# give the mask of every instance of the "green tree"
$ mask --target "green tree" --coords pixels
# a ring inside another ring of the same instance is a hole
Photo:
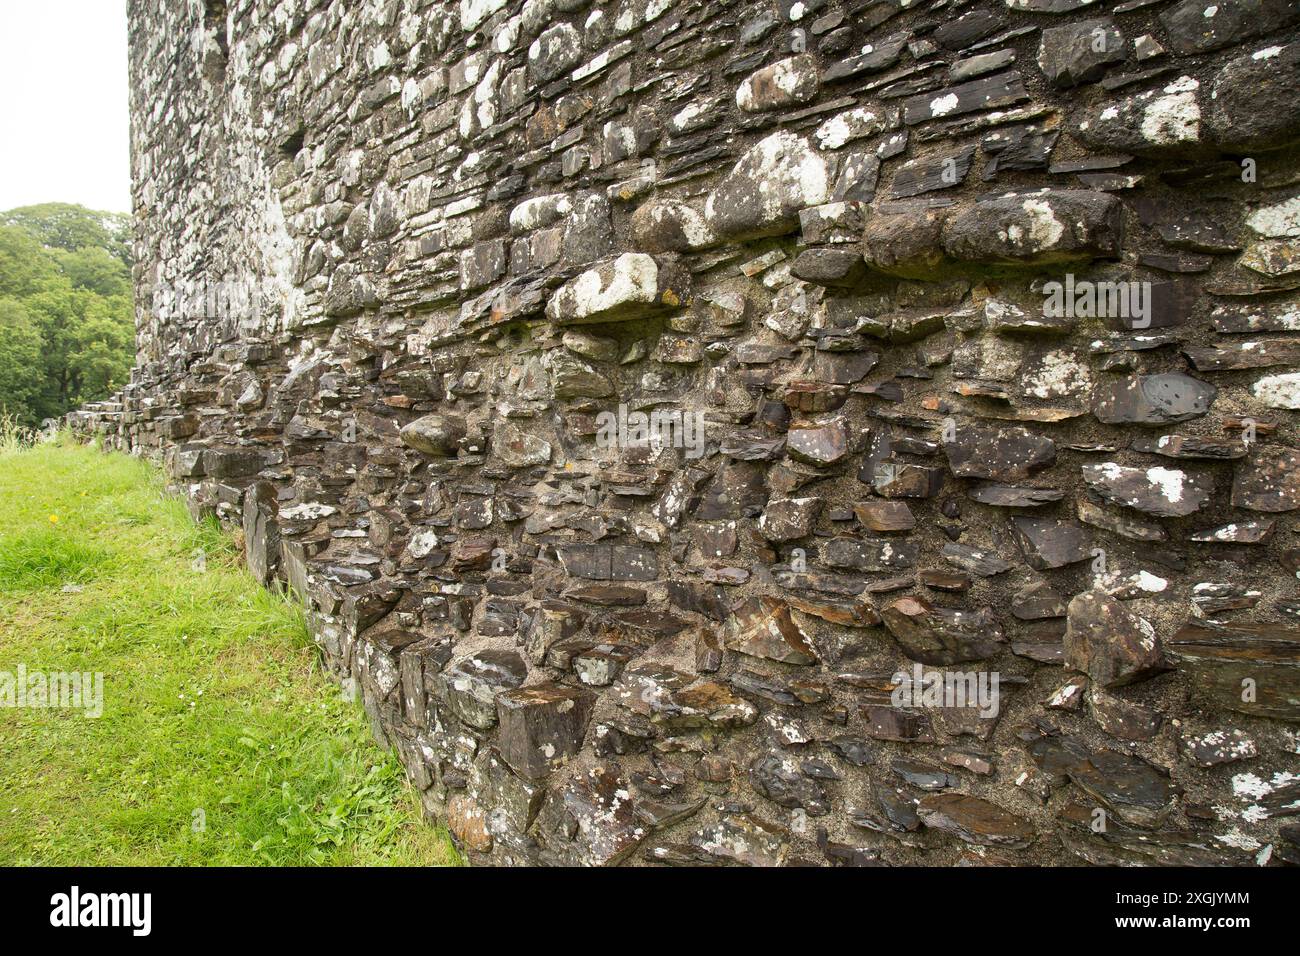
[[[20,227],[32,235],[44,246],[71,252],[88,247],[101,248],[126,265],[130,266],[129,235],[129,217],[124,214],[93,211],[79,205],[63,203],[46,203],[12,209],[0,215],[0,223]]]
[[[127,265],[103,248],[90,246],[67,252],[59,250],[54,254],[60,268],[74,287],[89,290],[105,297],[129,295],[131,290],[130,271]]]
[[[0,225],[0,295],[22,298],[39,291],[58,279],[60,275],[58,265],[53,256],[35,237],[22,228]]]
[[[15,416],[21,426],[35,427],[40,424],[39,410],[42,406],[44,344],[40,333],[22,305],[14,299],[4,298],[0,300],[0,413]]]
[[[134,357],[134,326],[125,218],[65,204],[44,204],[0,214],[0,408],[29,426],[60,416],[84,402],[104,398],[127,381]]]

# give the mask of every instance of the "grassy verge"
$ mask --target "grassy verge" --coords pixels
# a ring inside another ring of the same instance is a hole
[[[80,672],[103,674],[102,717],[70,709],[0,706],[0,865],[290,865],[453,864],[459,861],[444,832],[421,822],[418,799],[392,756],[375,747],[359,706],[343,700],[337,686],[321,671],[298,608],[260,588],[241,566],[236,548],[214,523],[194,525],[181,502],[164,497],[156,471],[146,463],[61,441],[27,447],[0,441],[0,674]]]

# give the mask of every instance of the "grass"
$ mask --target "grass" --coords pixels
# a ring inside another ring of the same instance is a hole
[[[422,821],[419,801],[393,756],[375,746],[360,706],[347,701],[321,668],[298,607],[258,586],[242,566],[237,548],[213,521],[196,526],[180,501],[164,496],[154,468],[124,455],[103,453],[65,440],[34,443],[12,433],[0,437],[0,674],[72,672],[103,673],[103,713],[96,719],[72,709],[0,706],[0,865],[453,865],[460,861],[445,832]]]

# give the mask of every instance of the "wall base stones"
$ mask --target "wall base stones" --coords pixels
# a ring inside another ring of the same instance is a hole
[[[693,0],[131,2],[139,362],[129,387],[69,417],[76,432],[161,461],[194,510],[242,529],[251,572],[298,595],[329,667],[362,696],[375,728],[472,861],[515,864],[1272,865],[1300,860],[1300,602],[1298,598],[1300,242],[1296,5],[1268,0],[740,2]]]

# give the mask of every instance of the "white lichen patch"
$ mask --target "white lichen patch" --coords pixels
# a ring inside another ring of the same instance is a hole
[[[1028,235],[1014,237],[1013,241],[1028,239],[1027,245],[1036,251],[1053,248],[1065,233],[1065,226],[1057,217],[1050,204],[1044,201],[1029,199],[1022,203],[1022,208],[1028,216]]]
[[[1268,376],[1260,379],[1252,387],[1252,394],[1265,404],[1273,408],[1290,409],[1300,409],[1300,372],[1292,372]]]
[[[1200,141],[1200,108],[1197,99],[1198,81],[1184,75],[1164,88],[1165,95],[1156,97],[1144,107],[1140,129],[1144,139],[1153,144],[1164,145]]]
[[[814,131],[813,137],[821,149],[830,150],[837,149],[852,141],[872,135],[883,129],[883,121],[876,112],[864,107],[859,107],[837,115],[826,121]]]
[[[930,101],[929,106],[930,113],[934,117],[940,117],[946,115],[956,109],[959,104],[959,99],[957,95],[951,93],[936,98]]]
[[[1162,496],[1170,502],[1180,502],[1183,498],[1186,474],[1180,470],[1157,467],[1147,469],[1146,474],[1148,479],[1154,485],[1158,487]]]
[[[1054,350],[1043,355],[1039,365],[1026,375],[1023,381],[1024,394],[1028,397],[1051,400],[1075,396],[1091,390],[1092,384],[1090,368],[1076,359],[1073,353],[1067,350]]]
[[[1300,196],[1294,196],[1281,203],[1260,208],[1251,214],[1246,220],[1247,226],[1256,233],[1267,238],[1300,237]]]

